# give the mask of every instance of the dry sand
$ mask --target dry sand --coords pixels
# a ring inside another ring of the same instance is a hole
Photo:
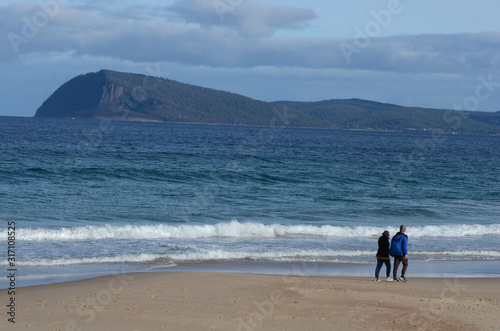
[[[114,330],[118,331],[149,330],[389,330],[500,330],[500,279],[410,279],[407,283],[377,282],[367,278],[307,277],[268,275],[188,272],[164,272],[160,273],[140,273],[112,276],[65,283],[21,288],[16,291],[15,324],[8,321],[10,308],[3,304],[4,310],[0,323],[0,330],[31,330],[35,331],[52,330]],[[8,305],[10,299],[7,290],[1,290],[0,301]]]

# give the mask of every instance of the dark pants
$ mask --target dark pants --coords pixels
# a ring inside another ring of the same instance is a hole
[[[386,273],[388,278],[390,276],[390,272],[391,266],[390,259],[385,259],[377,258],[377,264],[375,272],[375,277],[378,278],[379,278],[379,273],[384,263],[386,266]]]
[[[394,256],[394,261],[393,278],[396,279],[397,279],[397,271],[400,263],[404,264],[403,265],[402,271],[401,273],[401,277],[404,277],[408,266],[408,259],[405,259],[404,256]]]

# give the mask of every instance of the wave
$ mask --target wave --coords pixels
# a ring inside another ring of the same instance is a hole
[[[89,264],[98,264],[121,263],[133,263],[148,262],[158,260],[165,258],[161,255],[155,254],[141,254],[137,255],[129,254],[124,255],[116,256],[94,257],[80,258],[77,257],[73,258],[62,258],[50,259],[44,258],[31,261],[20,261],[15,264],[22,266],[61,266],[66,265]],[[174,262],[170,262],[163,266],[167,267],[170,266],[175,266]],[[0,264],[0,265],[4,265],[4,263]]]
[[[59,258],[49,259],[45,258],[41,259],[20,261],[17,265],[24,266],[58,266],[84,264],[136,263],[160,263],[159,267],[172,267],[183,262],[242,260],[285,262],[325,262],[329,263],[340,262],[351,263],[368,262],[372,263],[375,258],[375,251],[365,250],[318,250],[308,249],[261,251],[257,252],[239,251],[231,251],[220,249],[201,249],[194,252],[167,254],[127,254],[115,256]],[[481,259],[500,259],[500,251],[464,250],[466,251],[447,251],[435,252],[431,251],[411,252],[411,260],[437,260],[460,259],[472,260]],[[0,266],[6,266],[7,262],[1,262]]]
[[[411,252],[411,255],[421,256],[425,255],[426,256],[449,256],[462,257],[466,256],[485,257],[500,258],[500,251],[472,250],[465,250],[463,251],[437,251],[421,252],[415,251],[417,252]]]
[[[314,250],[292,250],[256,252],[232,252],[225,250],[203,250],[196,252],[183,253],[168,255],[173,261],[190,261],[213,260],[228,260],[237,259],[258,260],[285,261],[314,261],[335,262],[333,261],[353,262],[352,258],[361,258],[370,257],[370,260],[375,259],[376,251],[364,250]],[[487,258],[500,258],[500,251],[472,251],[452,251],[430,252],[411,252],[411,255],[416,258],[423,257],[430,259],[440,259],[444,257],[464,257]]]
[[[50,259],[46,258],[38,259],[30,261],[19,261],[16,265],[25,266],[55,266],[85,264],[133,263],[161,262],[162,266],[176,266],[175,262],[180,262],[226,260],[257,260],[280,261],[308,261],[312,258],[325,258],[325,261],[331,262],[333,257],[351,257],[374,256],[375,251],[345,251],[323,250],[279,250],[255,252],[241,251],[231,251],[220,249],[200,249],[195,252],[167,254],[127,254],[115,256],[87,257],[59,258]],[[7,262],[0,262],[0,266],[6,266]]]
[[[200,250],[195,252],[172,254],[168,257],[176,261],[188,261],[211,260],[231,260],[236,259],[259,260],[272,260],[272,261],[296,259],[302,261],[312,258],[352,257],[373,256],[377,252],[373,251],[355,250],[351,251],[345,250],[319,250],[315,249],[283,250],[261,251],[257,252],[239,251],[231,251],[219,249],[215,250]]]
[[[369,226],[340,226],[324,225],[320,226],[310,225],[296,225],[264,224],[260,223],[231,221],[222,223],[199,225],[128,225],[116,226],[107,224],[102,226],[65,227],[52,229],[44,228],[22,228],[18,230],[18,240],[39,241],[60,241],[116,239],[146,240],[153,239],[188,239],[224,237],[231,238],[270,238],[292,236],[308,236],[354,238],[372,237],[380,236],[383,231],[387,229],[393,234],[397,232],[397,228]],[[473,236],[485,236],[489,235],[500,236],[500,226],[493,224],[489,225],[469,224],[450,224],[448,225],[409,226],[407,233],[411,238],[428,237],[440,237],[457,238]]]
[[[343,251],[321,250],[298,250],[294,251],[286,250],[281,251],[247,252],[243,251],[237,252],[220,249],[209,250],[201,249],[195,252],[167,254],[127,254],[115,256],[91,257],[60,258],[50,259],[44,258],[31,261],[21,261],[16,264],[23,266],[52,266],[86,264],[132,263],[162,262],[162,266],[175,266],[175,262],[180,262],[226,260],[262,260],[277,261],[294,260],[303,261],[311,258],[342,257],[373,256],[376,252],[368,251]],[[7,265],[7,262],[1,262],[0,265]]]
[[[222,223],[199,225],[123,225],[119,226],[109,225],[97,226],[91,225],[80,227],[65,227],[52,229],[46,228],[22,228],[18,230],[18,240],[37,241],[58,241],[120,239],[143,240],[181,239],[216,238],[224,237],[229,238],[269,238],[295,236],[335,237],[348,238],[378,237],[386,228],[393,234],[397,232],[397,228],[369,226],[340,226],[324,225],[320,226],[310,225],[296,225],[264,224],[260,223],[231,221]],[[448,225],[409,226],[407,233],[411,238],[428,237],[440,237],[457,238],[475,236],[485,236],[489,235],[500,236],[500,226],[495,224],[488,225],[470,224],[450,224]]]

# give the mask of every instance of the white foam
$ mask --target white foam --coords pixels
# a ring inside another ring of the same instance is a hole
[[[355,262],[361,259],[364,261],[371,261],[375,259],[375,251],[369,250],[345,250],[317,249],[297,249],[257,251],[235,251],[220,249],[200,249],[191,252],[168,254],[127,254],[115,256],[93,257],[84,257],[45,259],[40,259],[29,261],[20,261],[16,264],[23,266],[58,266],[84,264],[134,263],[146,263],[150,262],[159,263],[161,260],[161,267],[166,267],[175,266],[175,262],[207,261],[246,260],[287,261],[289,262],[298,261],[334,262],[343,261]],[[414,251],[410,252],[412,258],[418,259],[423,257],[429,260],[439,260],[446,259],[450,257],[455,258],[500,259],[500,251],[463,250],[465,251]],[[6,266],[8,262],[2,261],[0,266]]]
[[[380,236],[383,231],[387,229],[394,235],[398,228],[369,226],[338,226],[324,225],[320,226],[312,225],[296,225],[264,224],[260,223],[231,221],[223,223],[199,225],[129,225],[115,226],[111,225],[57,228],[53,229],[39,228],[22,228],[18,230],[17,240],[44,241],[98,240],[109,239],[129,239],[133,240],[166,239],[189,239],[222,237],[235,238],[268,238],[292,236],[307,236],[355,238]],[[428,237],[440,237],[457,238],[471,236],[484,236],[489,235],[500,236],[500,226],[496,224],[487,225],[469,224],[451,224],[449,225],[407,226],[407,233],[411,238]]]
[[[294,259],[305,260],[309,258],[320,257],[350,257],[375,256],[376,251],[366,251],[358,250],[350,251],[344,250],[340,251],[336,250],[320,250],[306,249],[304,250],[277,250],[256,252],[252,252],[220,250],[201,250],[194,252],[174,254],[170,255],[173,260],[180,261],[218,260],[247,259],[254,260],[271,260]]]
[[[47,258],[30,261],[19,261],[17,264],[21,266],[61,266],[66,265],[89,264],[122,263],[144,263],[162,260],[162,267],[173,266],[175,261],[199,261],[222,260],[239,260],[243,259],[254,260],[300,260],[310,260],[311,258],[372,256],[376,253],[373,251],[363,251],[359,250],[351,251],[319,250],[284,250],[262,251],[249,252],[243,251],[231,251],[220,249],[198,249],[197,251],[186,253],[168,254],[128,254],[116,256],[63,258],[47,259]],[[5,266],[8,262],[2,261],[0,266]],[[168,260],[167,264],[163,263]]]
[[[436,256],[452,256],[463,257],[467,256],[484,257],[491,257],[500,258],[500,251],[482,250],[465,250],[461,251],[435,251],[415,252],[411,252],[412,255]]]
[[[201,250],[194,252],[175,254],[168,256],[176,261],[191,261],[214,260],[226,260],[239,259],[262,260],[285,261],[303,261],[316,260],[320,259],[324,261],[330,261],[340,258],[362,258],[369,257],[375,259],[376,251],[364,250],[314,250],[278,250],[258,252],[236,252],[224,250]],[[442,257],[450,256],[459,257],[471,256],[480,258],[484,257],[495,258],[500,258],[500,252],[496,251],[455,251],[433,252],[411,252],[411,256]]]
[[[152,254],[140,254],[136,255],[130,254],[114,256],[97,257],[79,258],[68,258],[46,259],[38,259],[35,261],[20,261],[15,264],[22,266],[59,266],[66,265],[89,264],[116,263],[132,263],[147,262],[152,261],[166,257],[164,255]]]

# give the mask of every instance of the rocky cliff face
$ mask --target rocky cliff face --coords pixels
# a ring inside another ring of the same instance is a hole
[[[83,118],[128,120],[230,124],[275,127],[305,127],[362,130],[428,132],[473,134],[500,134],[500,113],[468,112],[460,112],[453,110],[428,109],[393,105],[357,99],[343,100],[329,100],[317,102],[263,102],[232,93],[186,84],[167,79],[107,70],[78,76],[65,83],[52,94],[37,110],[35,117]]]
[[[107,70],[78,76],[65,83],[48,98],[36,112],[36,117],[89,118],[124,120],[135,120],[230,124],[253,125],[305,126],[314,127],[332,127],[329,123],[292,110],[286,114],[291,116],[280,122],[276,120],[284,117],[276,115],[282,112],[284,107],[265,102],[254,100],[237,94],[200,87],[182,83],[171,80],[134,74],[123,73]]]
[[[103,93],[100,100],[99,105],[99,106],[104,107],[114,104],[116,104],[120,103],[120,99],[123,95],[125,90],[123,86],[119,86],[113,83],[111,83],[111,84],[103,86]]]

